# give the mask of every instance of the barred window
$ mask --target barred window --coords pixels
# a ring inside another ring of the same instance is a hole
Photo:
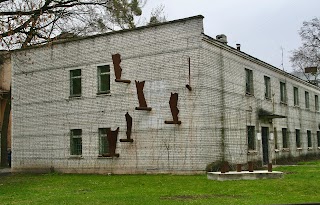
[[[248,146],[248,150],[255,150],[255,127],[253,126],[247,126],[247,130]]]
[[[98,77],[98,94],[101,94],[110,93],[110,66],[108,65],[102,65],[104,66],[99,66],[97,67]]]
[[[288,148],[288,137],[287,128],[282,128],[282,134],[283,148]]]
[[[109,145],[107,137],[107,134],[110,129],[111,128],[99,128],[99,155],[101,155],[108,154],[109,152]]]
[[[70,96],[72,97],[76,97],[81,96],[81,69],[77,69],[75,70],[70,70]]]
[[[70,147],[71,155],[82,155],[82,130],[80,129],[72,129],[70,133]]]

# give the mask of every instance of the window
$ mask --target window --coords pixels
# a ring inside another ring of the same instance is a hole
[[[286,84],[284,82],[280,82],[280,102],[285,103],[286,103]]]
[[[300,130],[298,129],[295,130],[296,134],[296,146],[297,148],[301,148],[300,134]]]
[[[312,143],[311,132],[310,130],[307,130],[307,137],[308,147],[312,147]]]
[[[317,139],[318,147],[320,147],[320,131],[317,131]]]
[[[278,149],[278,143],[277,130],[275,126],[274,129],[274,137],[275,149]]]
[[[248,142],[248,150],[255,150],[255,127],[253,126],[247,126],[247,130]]]
[[[107,137],[107,134],[110,129],[111,128],[99,128],[99,155],[101,155],[108,154],[109,152],[109,145]]]
[[[288,148],[288,137],[287,128],[282,128],[282,136],[283,148]]]
[[[105,65],[103,66],[99,66],[97,67],[98,77],[98,94],[101,94],[110,93],[110,67],[109,65]]]
[[[265,98],[267,99],[271,99],[271,84],[270,77],[264,76],[265,90]]]
[[[81,69],[78,69],[74,70],[70,70],[70,96],[74,97],[81,96]]]
[[[246,69],[245,68],[246,76],[246,94],[252,95],[254,94],[253,91],[254,91],[253,86],[253,74],[252,70]]]
[[[71,133],[70,140],[70,147],[71,155],[82,155],[82,130],[80,129],[74,129],[69,133]]]
[[[310,106],[309,103],[309,94],[306,90],[305,92],[305,105],[308,110]]]
[[[297,87],[294,87],[294,105],[297,106],[299,105],[299,92]]]
[[[319,102],[318,95],[315,95],[315,110],[318,111],[319,111]]]

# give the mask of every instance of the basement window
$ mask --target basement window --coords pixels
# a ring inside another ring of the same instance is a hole
[[[99,156],[101,156],[105,155],[109,153],[109,144],[107,136],[108,131],[110,131],[110,128],[99,128]]]
[[[287,128],[282,128],[282,136],[283,148],[288,148],[288,137]]]
[[[298,129],[295,130],[296,138],[296,146],[297,148],[301,148],[300,134],[300,130]]]
[[[82,130],[80,129],[72,129],[70,133],[70,147],[71,155],[82,155]]]
[[[98,77],[98,94],[106,94],[110,93],[110,66],[108,65],[102,65],[104,66],[99,66],[97,67]]]
[[[77,69],[73,70],[70,70],[70,97],[80,97],[81,95],[81,69]]]
[[[255,127],[253,126],[247,126],[247,132],[248,146],[248,150],[255,150]]]
[[[253,74],[252,70],[246,69],[245,68],[246,76],[246,94],[251,95],[255,94],[254,93],[253,82]]]
[[[312,146],[312,136],[311,138],[312,134],[311,136],[311,130],[307,130],[307,138],[308,148],[311,148]]]

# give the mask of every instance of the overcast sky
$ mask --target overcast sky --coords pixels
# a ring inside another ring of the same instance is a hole
[[[205,34],[215,38],[216,35],[223,34],[227,35],[228,41],[228,45],[235,47],[236,43],[240,43],[242,51],[279,68],[282,69],[282,48],[283,50],[283,67],[288,72],[292,71],[291,63],[289,61],[290,51],[302,45],[298,33],[303,21],[308,21],[316,17],[320,17],[320,0],[218,0],[149,0],[144,9],[145,13],[150,12],[150,10],[158,5],[163,4],[165,15],[168,21],[192,16],[200,14],[204,16],[204,28]]]

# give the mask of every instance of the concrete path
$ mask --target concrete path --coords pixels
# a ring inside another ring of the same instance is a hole
[[[11,174],[11,168],[0,168],[0,176],[9,175]]]

